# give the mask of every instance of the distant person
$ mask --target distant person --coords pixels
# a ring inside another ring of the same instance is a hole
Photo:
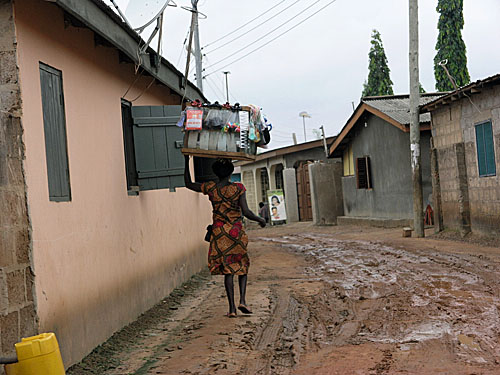
[[[265,219],[266,223],[269,223],[269,209],[267,204],[263,202],[260,202],[259,205],[260,209],[259,210],[259,216]]]
[[[213,208],[213,220],[208,259],[208,266],[212,275],[224,275],[224,282],[229,305],[228,317],[233,318],[237,316],[236,306],[234,300],[234,285],[233,276],[238,275],[240,298],[238,309],[247,315],[253,313],[248,307],[245,299],[246,295],[247,275],[250,263],[247,251],[248,238],[242,226],[243,216],[259,223],[261,227],[266,227],[265,219],[254,214],[248,207],[245,193],[246,189],[241,183],[231,183],[229,179],[235,167],[229,159],[217,159],[212,166],[212,170],[218,178],[217,182],[213,181],[202,183],[192,182],[189,167],[189,156],[185,156],[185,167],[184,176],[185,184],[188,189],[208,195]]]
[[[279,198],[277,197],[279,196],[273,195],[271,199],[271,203],[273,207],[275,207],[279,206],[280,202]]]

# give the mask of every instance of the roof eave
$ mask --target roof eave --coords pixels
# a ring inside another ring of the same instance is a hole
[[[469,98],[471,96],[482,92],[482,88],[496,85],[500,85],[500,73],[481,80],[479,80],[449,93],[443,96],[420,107],[422,113],[433,112],[431,111],[435,110],[440,107],[465,98]]]
[[[149,59],[138,59],[137,54],[138,43],[142,40],[138,34],[123,22],[119,18],[110,8],[106,6],[109,11],[103,8],[103,3],[95,0],[45,0],[56,4],[66,12],[77,19],[103,38],[124,54],[132,61],[136,63],[140,62],[145,71],[179,95],[191,100],[199,99],[205,101],[207,101],[203,94],[195,85],[188,81],[185,90],[183,87],[184,75],[164,58],[160,58],[160,64],[158,69],[153,66]],[[155,52],[152,48],[148,48],[148,52]]]

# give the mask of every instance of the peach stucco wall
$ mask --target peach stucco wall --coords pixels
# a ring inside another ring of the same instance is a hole
[[[117,50],[95,45],[93,34],[89,29],[65,27],[62,11],[55,5],[41,0],[15,1],[24,134],[26,153],[25,167],[29,211],[32,227],[32,256],[34,267],[39,331],[56,331],[66,366],[73,364],[116,331],[156,303],[176,286],[205,265],[206,246],[203,240],[205,226],[210,220],[210,206],[205,197],[182,188],[173,193],[166,190],[143,192],[137,197],[127,196],[121,118],[120,99],[134,79],[134,70],[131,64],[119,64]],[[69,164],[72,201],[64,203],[49,202],[40,87],[39,61],[63,71]],[[157,105],[178,103],[180,99],[163,86],[155,84],[133,105]],[[134,98],[150,82],[150,78],[140,80],[127,97]]]

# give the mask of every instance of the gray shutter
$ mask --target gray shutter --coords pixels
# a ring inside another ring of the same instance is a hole
[[[65,118],[63,93],[62,84],[62,73],[60,71],[41,63],[39,64],[41,88],[43,116],[47,168],[49,192],[49,199],[52,201],[70,201],[71,197],[68,162]]]
[[[183,134],[182,129],[176,126],[181,113],[181,106],[132,106],[134,147],[137,175],[140,190],[171,189],[185,186],[183,177],[184,169],[184,158],[181,152],[183,141]]]

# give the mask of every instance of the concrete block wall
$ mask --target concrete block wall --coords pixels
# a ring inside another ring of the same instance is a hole
[[[441,195],[443,207],[443,219],[445,227],[458,229],[464,232],[470,230],[487,234],[500,234],[500,85],[492,88],[484,88],[482,92],[471,97],[472,103],[466,98],[432,112],[433,134],[434,144],[438,152],[439,171],[441,187]],[[475,131],[475,125],[487,121],[491,121],[493,130],[497,176],[480,177],[478,172],[477,151]]]
[[[283,171],[284,188],[284,192],[286,199],[286,204],[287,220],[290,224],[290,222],[299,222],[299,207],[298,202],[297,187],[296,172],[295,168],[285,168]]]
[[[35,335],[37,326],[33,288],[34,277],[30,260],[30,229],[27,210],[25,181],[23,170],[24,147],[22,138],[23,134],[21,119],[21,99],[18,76],[16,42],[12,1],[0,0],[0,24],[2,28],[0,35],[0,356],[14,354],[14,344],[24,337]]]
[[[489,234],[500,234],[500,86],[483,89],[481,93],[472,97],[473,104],[468,100],[461,100],[461,119],[460,123],[464,137],[470,204],[471,227],[474,231]],[[492,124],[495,151],[496,171],[496,176],[480,177],[478,168],[475,129],[475,125],[490,120]]]
[[[309,168],[311,192],[313,219],[314,225],[333,225],[337,223],[337,217],[343,216],[344,212],[343,202],[342,185],[341,177],[343,172],[342,163],[338,162],[328,163],[323,163],[318,162],[310,164]]]
[[[247,171],[242,171],[242,182],[246,189],[246,193],[247,203],[250,209],[255,210],[255,207],[258,206],[257,199],[257,193],[255,183],[254,174],[253,170],[245,170]]]

